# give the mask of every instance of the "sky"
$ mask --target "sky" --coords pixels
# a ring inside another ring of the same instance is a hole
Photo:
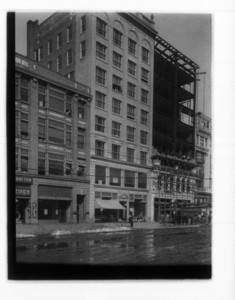
[[[202,112],[211,117],[211,35],[211,15],[207,14],[162,14],[154,13],[155,28],[160,36],[177,49],[200,66],[199,72],[206,72],[206,75],[198,75],[200,80],[198,83],[198,105],[197,110]],[[39,24],[53,13],[52,12],[34,13],[28,13],[20,12],[16,14],[16,52],[26,55],[26,33],[27,29],[26,24],[28,20],[39,20]]]

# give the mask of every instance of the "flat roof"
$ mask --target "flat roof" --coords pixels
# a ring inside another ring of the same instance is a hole
[[[18,53],[17,54],[16,52],[15,57],[16,70],[19,69],[19,70],[41,79],[41,80],[45,80],[50,82],[56,85],[59,85],[71,90],[72,90],[77,93],[83,94],[89,98],[91,98],[91,88],[83,84],[69,79],[64,76],[46,68],[40,65],[36,62],[30,59],[29,58]]]

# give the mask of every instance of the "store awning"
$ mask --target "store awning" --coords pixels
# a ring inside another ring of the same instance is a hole
[[[95,204],[95,208],[110,209],[125,209],[125,207],[121,205],[119,201],[115,200],[104,200],[96,199],[95,202],[96,202]]]

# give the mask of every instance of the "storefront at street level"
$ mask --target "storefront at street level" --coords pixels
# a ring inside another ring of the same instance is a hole
[[[88,182],[82,181],[62,180],[35,178],[34,181],[34,192],[35,190],[34,198],[31,202],[36,204],[37,210],[36,219],[32,221],[36,223],[82,223],[86,222],[89,216],[88,206],[89,192],[89,187]]]
[[[124,221],[128,220],[131,213],[136,221],[142,221],[147,220],[147,193],[133,193],[122,190],[114,192],[114,190],[107,190],[109,189],[103,190],[97,188],[95,195],[94,207],[95,209],[95,222],[99,222]]]
[[[66,223],[83,223],[88,221],[89,215],[88,198],[89,200],[89,185],[86,180],[74,181],[44,178],[20,176],[16,175],[16,223],[34,224]]]
[[[32,178],[24,176],[16,176],[16,198],[15,202],[16,212],[16,221],[19,223],[28,223],[29,219],[31,219],[31,215],[32,213],[30,205],[29,206],[31,196],[31,192]]]

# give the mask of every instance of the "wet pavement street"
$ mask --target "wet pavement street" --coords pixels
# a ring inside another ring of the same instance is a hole
[[[193,264],[206,265],[211,264],[211,226],[205,226],[197,228],[183,228],[139,229],[117,232],[84,233],[64,236],[40,236],[32,238],[25,238],[17,239],[16,247],[17,262],[24,263],[42,263],[51,264],[58,263],[62,264],[115,265],[174,265],[188,265]]]

